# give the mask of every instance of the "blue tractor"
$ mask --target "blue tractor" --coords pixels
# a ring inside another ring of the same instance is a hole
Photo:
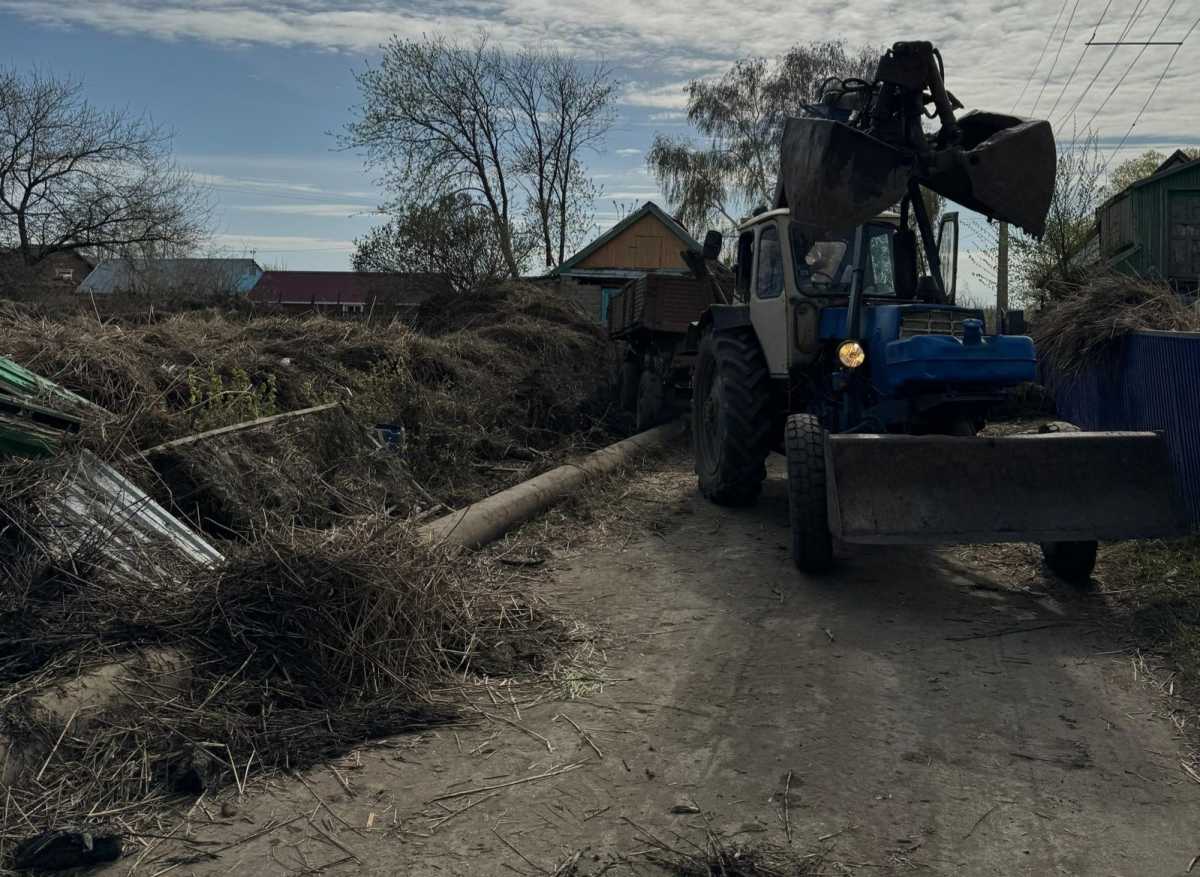
[[[1014,386],[1036,379],[1036,355],[1032,339],[988,330],[981,310],[955,305],[959,218],[948,213],[935,234],[920,191],[923,186],[981,212],[1041,235],[1054,183],[1054,142],[1047,122],[976,112],[955,119],[958,102],[944,89],[940,56],[929,43],[898,43],[881,59],[875,82],[836,82],[806,117],[787,121],[775,209],[762,208],[738,229],[733,283],[691,329],[691,345],[696,352],[692,409],[695,464],[700,489],[711,501],[732,506],[752,502],[760,492],[769,451],[786,455],[793,558],[802,571],[821,572],[832,566],[834,541],[870,543],[1040,542],[1048,565],[1067,580],[1086,582],[1095,563],[1097,540],[1166,536],[1179,532],[1181,520],[1163,440],[1154,433],[1083,433],[1064,423],[1034,435],[979,437],[990,413]],[[942,127],[927,134],[919,121],[929,103]],[[710,261],[723,246],[719,234],[710,231],[704,256]]]

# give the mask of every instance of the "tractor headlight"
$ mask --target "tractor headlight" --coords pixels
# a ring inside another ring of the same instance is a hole
[[[838,348],[838,357],[842,365],[848,368],[853,369],[858,368],[865,363],[866,355],[864,349],[857,341],[847,340],[840,344]]]

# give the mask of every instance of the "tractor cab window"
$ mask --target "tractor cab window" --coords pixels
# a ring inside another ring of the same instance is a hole
[[[873,224],[865,226],[865,243],[867,254],[863,282],[863,292],[868,295],[894,296],[896,292],[892,246],[894,228],[889,225],[878,225]]]
[[[790,230],[792,257],[797,287],[811,294],[826,294],[844,292],[849,288],[851,267],[847,255],[849,249],[848,240],[841,238],[813,241],[804,235],[798,225],[792,225]]]
[[[769,225],[760,232],[757,244],[757,266],[755,278],[755,296],[760,299],[774,298],[782,294],[784,285],[782,252],[777,226]]]

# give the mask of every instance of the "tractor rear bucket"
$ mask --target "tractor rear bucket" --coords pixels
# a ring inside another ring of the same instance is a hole
[[[1183,534],[1186,528],[1163,438],[1152,432],[1095,432],[979,438],[934,436],[921,437],[849,434],[831,436],[826,445],[830,526],[834,535],[849,543],[920,544],[1010,542],[1059,542],[1167,537]]]
[[[1056,179],[1056,147],[1050,122],[995,113],[976,111],[965,114],[958,122],[962,138],[961,149],[944,150],[938,155],[933,168],[920,182],[938,194],[991,218],[1016,224],[1035,237],[1042,237]]]
[[[910,151],[899,149],[859,129],[825,118],[788,118],[782,139],[781,172],[775,207],[788,206],[794,221],[819,231],[845,231],[896,205],[906,192],[910,177],[941,195],[992,218],[1016,224],[1033,236],[1041,236],[1054,187],[1057,157],[1050,123],[989,112],[969,112],[958,121],[960,144],[933,151],[920,162]]]

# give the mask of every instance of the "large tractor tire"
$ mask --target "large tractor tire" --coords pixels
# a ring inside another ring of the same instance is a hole
[[[701,339],[696,362],[693,392],[692,430],[696,471],[700,490],[705,497],[718,504],[735,506],[750,504],[757,498],[766,475],[765,460],[769,451],[772,414],[772,395],[767,364],[752,330],[744,329],[715,333],[708,330]]]
[[[621,409],[630,413],[636,413],[639,383],[641,371],[640,364],[636,358],[629,356],[621,364],[619,376],[618,402]]]
[[[797,568],[806,573],[822,573],[829,570],[833,562],[832,536],[829,528],[826,485],[825,432],[816,416],[795,413],[787,418],[784,437],[788,474],[788,490],[792,556]]]
[[[1098,546],[1097,541],[1043,542],[1041,546],[1044,561],[1049,569],[1069,583],[1081,587],[1088,586],[1096,562]],[[1039,427],[1039,433],[1080,432],[1079,428],[1067,422],[1050,422]]]

